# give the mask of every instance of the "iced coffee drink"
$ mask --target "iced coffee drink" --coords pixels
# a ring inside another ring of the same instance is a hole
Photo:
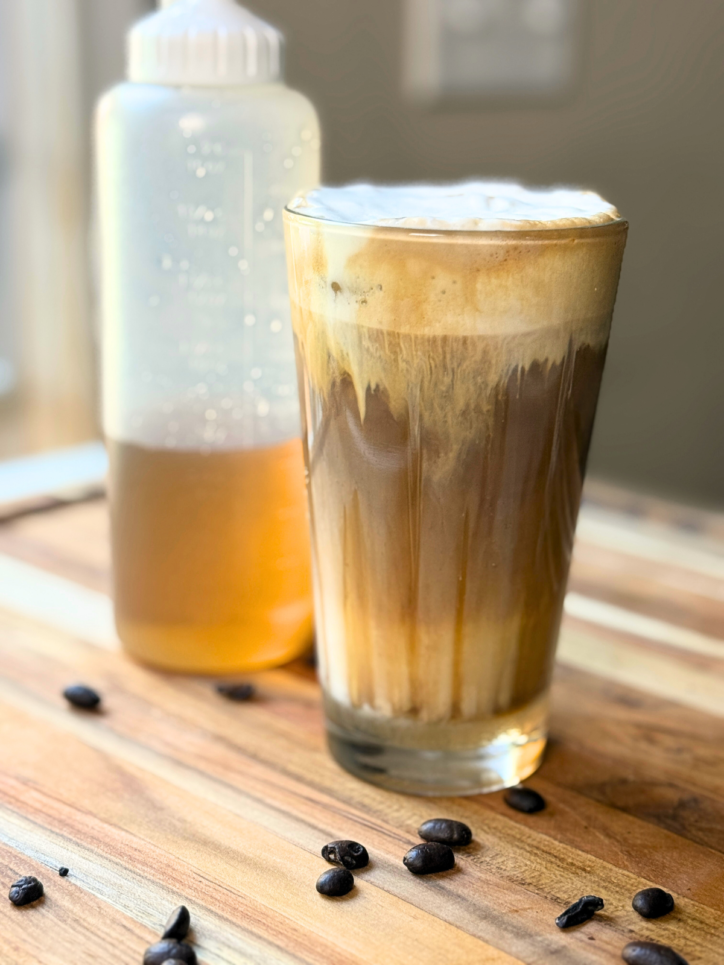
[[[348,770],[386,787],[418,793],[473,793],[516,783],[537,768],[546,742],[547,697],[584,474],[627,228],[615,209],[590,191],[533,190],[509,183],[469,183],[460,185],[322,188],[295,199],[285,214],[292,309],[298,359],[311,525],[319,665],[332,752]]]

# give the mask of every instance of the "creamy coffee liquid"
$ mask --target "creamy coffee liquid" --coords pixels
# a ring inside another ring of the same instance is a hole
[[[292,308],[301,378],[314,558],[320,668],[330,718],[343,728],[401,746],[433,749],[473,747],[507,734],[527,735],[542,721],[570,559],[574,531],[626,232],[615,210],[595,194],[564,189],[536,192],[517,185],[484,182],[449,186],[321,188],[295,200],[286,216]]]

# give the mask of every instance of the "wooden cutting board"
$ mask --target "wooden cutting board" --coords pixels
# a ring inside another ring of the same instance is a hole
[[[393,794],[359,782],[339,769],[325,749],[318,685],[308,664],[257,675],[258,701],[234,705],[217,696],[212,681],[158,674],[132,663],[115,648],[110,621],[106,511],[102,501],[19,516],[0,525],[0,891],[22,874],[35,874],[46,884],[44,901],[18,910],[0,895],[0,960],[4,965],[137,964],[174,907],[183,901],[192,912],[194,946],[204,965],[314,963],[318,965],[515,965],[616,963],[625,944],[636,937],[671,944],[693,965],[720,965],[724,960],[724,519],[592,486],[581,520],[554,689],[551,741],[545,764],[528,783],[549,801],[545,812],[526,816],[506,808],[501,794],[455,799],[419,799]],[[413,878],[401,864],[421,822],[436,815],[461,819],[474,828],[475,844],[459,853],[455,871],[432,878]],[[330,839],[348,837],[364,842],[372,859],[345,900],[323,900],[313,886],[326,865],[319,850]],[[660,921],[644,921],[630,907],[634,893],[655,884],[675,894],[676,911]],[[571,901],[589,892],[604,897],[606,909],[585,925],[562,933],[553,920]],[[104,713],[87,715],[67,708],[60,691],[80,679],[103,692]]]

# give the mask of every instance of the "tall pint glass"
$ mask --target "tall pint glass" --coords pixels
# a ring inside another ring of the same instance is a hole
[[[285,213],[290,288],[301,394],[312,543],[319,667],[331,750],[341,765],[362,778],[392,789],[421,794],[475,793],[515,784],[537,768],[546,744],[549,687],[578,510],[627,228],[615,209],[594,194],[569,190],[533,191],[515,185],[480,183],[452,186],[323,188],[293,202]]]

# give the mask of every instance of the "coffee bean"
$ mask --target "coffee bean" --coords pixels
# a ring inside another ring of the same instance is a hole
[[[324,872],[318,879],[316,885],[316,890],[321,894],[330,897],[340,897],[349,893],[354,887],[355,883],[354,878],[349,870],[342,868],[336,868]]]
[[[62,877],[66,877],[69,873],[69,869],[66,867],[60,867],[58,871],[58,874]]]
[[[367,866],[369,862],[369,856],[366,848],[357,842],[349,840],[338,840],[329,843],[323,847],[321,853],[323,858],[330,863],[340,865],[350,870],[360,869]]]
[[[455,857],[450,847],[438,842],[430,842],[412,847],[403,858],[403,863],[411,873],[418,875],[424,875],[446,871],[454,867]]]
[[[34,902],[40,899],[44,894],[44,888],[42,883],[34,876],[23,876],[13,883],[9,892],[9,899],[15,906],[23,906]]]
[[[632,902],[633,909],[643,917],[649,919],[655,919],[668,914],[674,909],[674,901],[673,896],[657,886],[639,891],[635,896]]]
[[[604,901],[599,897],[589,895],[580,898],[560,915],[556,918],[555,922],[558,927],[562,929],[579,925],[591,919],[596,912],[604,909]]]
[[[171,939],[165,939],[147,948],[143,960],[143,965],[166,965],[167,962],[176,960],[188,965],[197,965],[196,954],[190,945]]]
[[[174,939],[178,941],[183,941],[188,934],[190,923],[190,914],[187,908],[183,904],[173,911],[167,921],[162,937],[162,939]]]
[[[238,683],[236,684],[219,684],[216,688],[218,693],[231,701],[240,702],[250,701],[254,696],[256,691],[254,686],[249,683]]]
[[[545,799],[537,792],[532,789],[521,786],[516,786],[507,791],[504,798],[506,804],[510,807],[518,811],[525,813],[535,813],[543,810],[546,806]]]
[[[626,945],[622,952],[622,958],[629,965],[688,965],[685,959],[670,947],[658,943],[646,941],[634,941]]]
[[[440,818],[425,821],[418,830],[418,834],[426,841],[440,843],[455,847],[469,845],[472,839],[472,830],[465,824],[455,820]]]
[[[97,708],[100,703],[101,699],[100,695],[94,690],[86,685],[78,684],[67,687],[62,694],[69,703],[78,708],[90,710]]]

